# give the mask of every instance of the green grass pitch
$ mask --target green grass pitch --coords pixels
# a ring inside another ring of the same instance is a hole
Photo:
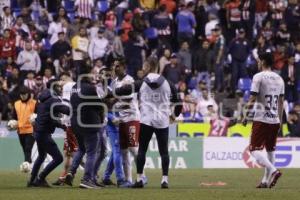
[[[148,185],[143,189],[119,189],[115,187],[93,190],[87,190],[78,188],[79,181],[81,175],[78,175],[75,180],[75,186],[71,187],[66,186],[62,187],[53,187],[48,189],[34,188],[25,188],[28,175],[17,171],[0,171],[0,200],[79,200],[92,200],[97,199],[106,200],[133,200],[131,199],[145,200],[149,199],[154,200],[158,199],[167,200],[189,200],[193,199],[198,200],[258,200],[298,200],[300,197],[300,169],[282,169],[283,175],[274,189],[256,189],[255,187],[262,175],[263,169],[200,169],[198,170],[170,170],[169,182],[170,186],[170,190],[164,190],[160,189],[161,170],[146,170],[149,181]],[[219,182],[217,181],[225,182],[226,186],[204,186],[200,184],[204,182],[208,183]],[[58,174],[58,170],[48,177],[49,184],[54,181]]]

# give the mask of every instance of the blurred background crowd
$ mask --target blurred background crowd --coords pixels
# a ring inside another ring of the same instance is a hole
[[[216,118],[238,122],[242,113],[241,109],[249,97],[252,76],[259,71],[259,54],[268,51],[274,55],[274,61],[273,70],[282,76],[286,85],[285,117],[291,136],[300,136],[300,103],[299,99],[300,85],[300,0],[158,0],[3,0],[0,12],[0,102],[1,120],[7,120],[11,118],[14,103],[19,97],[19,88],[24,85],[31,90],[34,98],[46,87],[46,83],[51,79],[63,73],[69,73],[75,81],[83,64],[89,62],[93,67],[93,72],[97,74],[103,66],[110,67],[114,58],[125,57],[128,73],[137,80],[143,78],[143,61],[149,56],[156,56],[159,62],[159,72],[178,87],[180,95],[184,102],[184,108],[178,120],[186,122],[210,122]]]

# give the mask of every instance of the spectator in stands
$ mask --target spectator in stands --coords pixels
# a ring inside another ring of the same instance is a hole
[[[69,42],[66,41],[65,33],[63,32],[59,32],[58,35],[58,41],[54,43],[51,47],[51,57],[54,62],[57,62],[60,58],[62,55],[66,55],[66,54],[71,52],[71,47],[69,43]]]
[[[40,31],[45,34],[45,32],[46,34],[51,21],[53,20],[51,15],[50,15],[46,9],[42,9],[40,15],[38,19],[38,26]]]
[[[280,74],[281,71],[285,64],[287,60],[286,53],[286,47],[284,45],[280,44],[278,44],[277,46],[276,44],[276,49],[273,53],[274,65],[273,71],[274,71],[279,74]]]
[[[202,80],[204,80],[207,84],[208,88],[210,88],[210,76],[213,70],[212,66],[212,62],[213,56],[212,52],[210,48],[210,45],[209,41],[205,40],[202,43],[202,47],[201,47],[193,53],[193,57],[192,61],[193,67],[193,72],[196,77],[198,82]]]
[[[242,18],[242,22],[243,28],[244,28],[246,32],[246,36],[248,40],[248,41],[252,41],[253,35],[253,31],[255,20],[255,0],[242,0],[241,2]]]
[[[98,37],[96,38],[91,39],[91,41],[89,45],[88,51],[90,59],[93,61],[99,58],[102,59],[105,57],[109,49],[109,43],[107,39],[103,36],[105,30],[104,28],[100,28],[98,31]]]
[[[171,21],[170,17],[167,12],[167,8],[165,4],[164,4],[159,7],[159,11],[158,13],[154,15],[152,22],[152,27],[156,29],[157,31],[159,42],[159,46],[164,46],[164,45],[170,48],[171,42],[171,25],[172,21]]]
[[[179,52],[177,54],[178,60],[180,64],[180,65],[184,66],[185,70],[185,73],[189,76],[187,81],[188,81],[192,71],[192,55],[190,51],[189,43],[185,41],[181,44],[181,46]]]
[[[180,81],[184,79],[184,67],[182,67],[178,61],[177,55],[174,52],[171,56],[170,60],[170,64],[167,64],[164,69],[163,73],[162,73],[165,78],[169,81],[175,85],[177,85],[179,82]]]
[[[190,45],[194,34],[194,29],[196,26],[196,22],[194,14],[193,15],[194,4],[193,2],[189,2],[186,6],[183,5],[178,13],[176,17],[177,29],[178,43],[180,44],[184,41],[188,41],[188,42]]]
[[[53,45],[58,39],[58,33],[63,32],[65,32],[65,30],[63,30],[62,23],[61,21],[65,19],[60,19],[59,21],[57,17],[55,17],[53,22],[50,23],[49,27],[47,32],[50,37],[50,44]]]
[[[126,44],[125,42],[124,50],[126,51],[124,51],[127,64],[127,70],[128,74],[134,78],[138,77],[137,76],[137,71],[141,69],[143,65],[143,57],[145,46],[145,44],[142,38],[135,32],[131,31],[130,33],[129,31],[129,40]]]
[[[10,57],[14,59],[16,58],[16,47],[15,40],[12,36],[12,32],[8,29],[5,29],[2,38],[0,38],[0,68],[4,61],[6,61],[8,57]]]
[[[249,43],[246,38],[245,39],[246,34],[244,29],[240,29],[239,32],[238,37],[232,40],[229,46],[228,51],[232,58],[232,65],[231,63],[232,69],[231,90],[231,96],[234,96],[238,81],[241,78],[245,78],[247,73],[246,70],[246,62],[248,57],[250,53],[251,48]]]
[[[293,41],[297,40],[298,34],[299,36],[300,26],[300,12],[299,1],[297,0],[289,0],[289,3],[285,13],[285,19],[287,26],[287,28],[291,35],[291,37]]]
[[[291,34],[290,33],[287,29],[287,25],[286,24],[283,20],[282,22],[280,22],[279,30],[277,31],[276,36],[276,43],[279,44],[287,44],[287,46],[291,38]]]
[[[229,41],[235,37],[236,33],[242,26],[242,22],[241,13],[242,15],[240,8],[241,4],[241,0],[227,0],[224,2],[224,6],[226,9],[226,13],[227,27],[229,31],[229,35],[228,39]]]
[[[197,103],[196,110],[196,112],[200,113],[204,118],[205,123],[206,122],[209,122],[211,118],[211,114],[214,113],[216,113],[218,111],[218,107],[216,102],[211,96],[210,98],[209,92],[207,88],[203,88],[201,92],[202,92],[202,96]]]
[[[292,137],[300,137],[300,119],[299,115],[296,111],[292,110],[291,112],[290,110],[287,121],[288,125],[289,135],[287,136]]]
[[[296,102],[298,101],[298,97],[297,84],[299,80],[299,69],[296,67],[294,54],[290,54],[292,55],[289,55],[287,63],[285,65],[282,69],[281,75],[285,83],[285,99],[289,101],[287,102]]]
[[[35,85],[33,90],[34,98],[37,99],[39,95],[46,87],[44,87],[43,80],[41,76],[39,75],[35,77]]]
[[[23,20],[24,23],[28,25],[29,24],[33,21],[31,16],[31,12],[28,7],[23,7],[21,10],[21,12],[19,16],[21,16]]]
[[[59,6],[58,11],[56,18],[59,22],[60,21],[63,19],[68,20],[69,22],[70,19],[67,14],[67,12],[65,8],[64,7],[60,7]]]
[[[17,66],[13,66],[11,72],[7,77],[7,86],[8,90],[11,90],[19,85],[23,84],[22,83],[22,81],[20,77],[20,72],[18,67]]]
[[[268,14],[268,0],[258,0],[260,1],[255,1],[255,24],[256,28],[261,28],[263,24],[263,22],[267,16]]]
[[[225,37],[223,36],[221,28],[220,28],[218,24],[213,31],[213,35],[215,39],[215,41],[213,47],[213,65],[215,76],[215,81],[214,88],[220,92],[223,91],[224,87],[224,69],[225,51],[225,47],[226,49],[225,42]]]
[[[15,19],[14,18],[11,12],[11,11],[10,7],[6,6],[4,7],[3,8],[3,13],[0,17],[0,25],[1,23],[0,29],[0,33],[1,33],[6,29],[11,29],[13,27]]]
[[[27,24],[24,23],[23,18],[22,16],[18,16],[16,20],[16,22],[14,26],[13,25],[13,29],[16,33],[17,32],[20,30],[24,31],[25,32],[29,35],[30,34],[29,27],[28,28]]]
[[[76,12],[79,17],[84,18],[92,19],[92,15],[94,8],[94,1],[92,0],[76,0],[75,3],[75,8]]]
[[[80,28],[79,33],[79,35],[74,36],[71,41],[72,50],[73,62],[74,67],[76,70],[76,72],[77,76],[81,74],[81,69],[84,63],[84,59],[87,58],[88,54],[88,51],[89,41],[87,37],[86,29],[84,28]]]
[[[39,73],[41,68],[41,62],[40,57],[38,54],[32,47],[31,41],[26,41],[25,45],[25,49],[19,53],[17,60],[17,64],[20,66],[21,74],[21,78],[24,79],[29,71],[34,71],[35,73]]]
[[[165,48],[162,56],[159,60],[159,73],[162,74],[166,65],[170,64],[171,50],[167,48],[166,49]]]
[[[48,87],[47,86],[48,81],[52,79],[55,79],[55,75],[54,77],[53,72],[51,68],[49,66],[47,69],[46,67],[44,71],[43,82],[44,88]]]
[[[284,17],[284,13],[287,6],[286,1],[284,0],[270,0],[269,3],[269,7],[271,15],[272,23],[273,26],[275,30],[277,30],[281,21],[282,21]]]
[[[24,86],[25,86],[29,89],[30,89],[31,92],[33,92],[35,88],[36,84],[35,76],[35,72],[31,71],[30,70],[27,74],[26,79],[24,81]]]
[[[123,57],[124,57],[125,53],[124,55],[124,49],[123,44],[121,38],[122,32],[120,29],[117,34],[114,38],[112,45],[112,54],[114,58]]]
[[[216,26],[218,23],[219,25],[219,21],[216,15],[212,14],[209,14],[208,19],[208,21],[205,26],[205,34],[206,38],[212,38],[212,34],[213,30]]]
[[[202,81],[199,81],[197,87],[191,91],[191,95],[190,99],[195,103],[197,104],[197,103],[202,97],[202,90],[207,88],[206,83],[204,80],[200,80]]]

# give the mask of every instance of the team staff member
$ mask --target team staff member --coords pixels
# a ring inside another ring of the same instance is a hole
[[[20,90],[20,100],[16,101],[14,105],[14,117],[18,122],[17,131],[24,155],[26,161],[30,163],[32,162],[31,157],[32,148],[34,144],[33,129],[33,127],[29,120],[31,115],[33,114],[35,110],[36,102],[35,100],[31,98],[31,94],[30,89],[24,86]]]
[[[104,97],[98,96],[96,87],[93,83],[91,72],[91,68],[86,63],[83,67],[82,71],[86,76],[81,78],[74,86],[72,90],[71,98],[70,102],[72,107],[71,126],[77,139],[78,145],[78,151],[75,153],[71,167],[66,177],[65,184],[72,186],[74,177],[83,157],[86,152],[86,161],[85,165],[84,174],[79,187],[90,189],[99,187],[95,184],[94,178],[95,162],[97,154],[97,148],[99,137],[98,133],[100,126],[103,122],[103,107],[99,105],[102,101],[101,99]]]
[[[34,130],[34,136],[37,143],[38,152],[38,156],[34,164],[32,171],[30,180],[27,186],[30,187],[34,186],[37,187],[50,187],[46,180],[47,175],[63,162],[63,157],[57,145],[53,139],[51,135],[55,130],[56,127],[62,127],[56,120],[60,113],[69,115],[70,111],[69,107],[63,104],[60,97],[62,89],[57,79],[51,79],[47,84],[47,89],[42,92],[39,97],[36,112],[37,110],[37,116],[35,121]],[[42,171],[38,176],[39,170],[43,162],[44,162],[48,153],[53,159]]]
[[[162,175],[161,188],[168,188],[169,157],[168,146],[168,132],[170,121],[171,107],[171,103],[175,103],[175,114],[177,117],[181,113],[182,107],[180,100],[177,96],[177,89],[162,76],[158,74],[158,65],[155,58],[150,58],[145,62],[144,66],[147,76],[141,81],[134,83],[134,91],[132,91],[132,85],[124,86],[115,90],[116,95],[128,95],[132,93],[137,92],[139,96],[141,117],[140,120],[141,125],[140,130],[139,146],[137,160],[137,179],[133,187],[136,188],[141,188],[144,186],[143,181],[143,173],[148,146],[154,132],[156,134],[159,150],[162,162]]]

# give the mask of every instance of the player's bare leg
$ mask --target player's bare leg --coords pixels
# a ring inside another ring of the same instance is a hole
[[[126,181],[130,182],[131,184],[132,182],[132,169],[130,155],[128,147],[127,149],[122,149],[122,153],[123,165],[124,173]]]

